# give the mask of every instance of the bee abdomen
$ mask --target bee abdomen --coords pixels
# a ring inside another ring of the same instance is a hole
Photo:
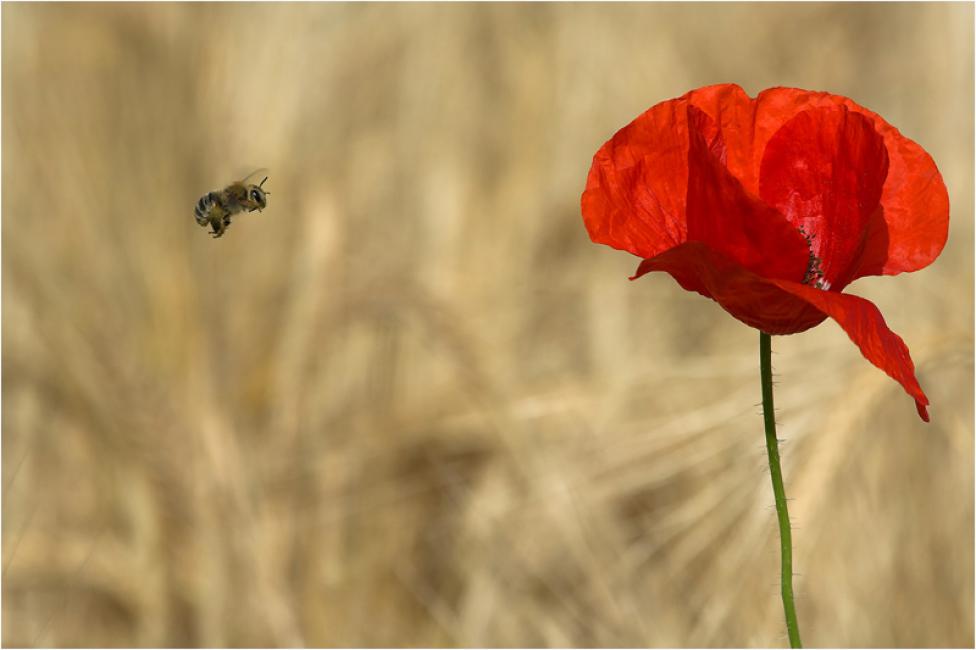
[[[194,212],[196,221],[199,225],[204,226],[209,222],[209,216],[217,198],[214,192],[209,192],[201,197],[197,203]]]

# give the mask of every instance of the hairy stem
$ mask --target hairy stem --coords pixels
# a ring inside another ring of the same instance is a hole
[[[778,520],[781,546],[781,591],[788,634],[791,648],[802,648],[797,621],[792,584],[792,542],[791,529],[780,463],[774,410],[771,359],[771,335],[760,331],[760,354],[761,376],[763,411],[767,452]]]

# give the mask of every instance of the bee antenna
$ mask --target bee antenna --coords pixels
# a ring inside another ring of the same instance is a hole
[[[266,175],[263,180],[261,182],[258,187],[262,187],[264,182],[269,178]]]

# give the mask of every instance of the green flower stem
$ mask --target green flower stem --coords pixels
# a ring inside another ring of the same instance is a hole
[[[791,529],[781,469],[778,447],[773,399],[773,391],[771,361],[771,335],[760,331],[760,355],[763,410],[766,444],[779,527],[781,547],[781,590],[787,629],[791,648],[802,648],[797,621],[792,584],[792,546]]]

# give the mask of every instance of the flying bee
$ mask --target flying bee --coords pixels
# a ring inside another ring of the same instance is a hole
[[[248,184],[247,181],[262,170],[257,170],[239,181],[235,181],[222,190],[209,192],[201,197],[196,204],[194,212],[197,223],[201,226],[211,226],[213,238],[221,237],[231,222],[231,217],[242,212],[262,211],[267,205],[267,196],[271,194],[262,188],[267,176],[258,184]]]

